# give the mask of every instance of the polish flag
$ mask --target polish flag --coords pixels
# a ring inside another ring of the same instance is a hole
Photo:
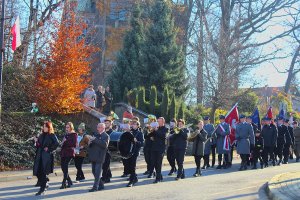
[[[227,114],[225,117],[225,122],[229,124],[230,126],[230,133],[228,138],[225,138],[225,142],[229,142],[227,141],[228,139],[231,145],[235,142],[235,133],[236,125],[239,121],[238,106],[237,102]]]
[[[12,50],[15,51],[21,44],[20,29],[20,22],[19,15],[16,19],[16,20],[11,30],[11,33],[13,37],[12,44]]]
[[[269,118],[272,119],[273,119],[273,113],[271,105],[268,109],[267,114],[264,116]]]

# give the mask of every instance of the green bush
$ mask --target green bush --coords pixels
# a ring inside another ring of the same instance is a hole
[[[175,96],[173,93],[171,102],[169,110],[170,115],[169,113],[169,118],[170,120],[174,118],[176,119],[177,117],[177,112],[176,114],[177,108]]]
[[[169,110],[169,95],[168,88],[165,88],[164,90],[163,97],[161,105],[161,114],[168,122],[169,120],[168,112]]]
[[[150,95],[150,102],[149,100],[150,104],[149,109],[149,113],[156,115],[154,114],[156,114],[155,109],[155,108],[157,104],[157,91],[156,86],[151,86]]]

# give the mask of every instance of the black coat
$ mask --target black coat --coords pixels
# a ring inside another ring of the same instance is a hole
[[[264,146],[267,147],[276,147],[277,141],[278,131],[276,127],[277,126],[270,124],[272,125],[264,125],[262,129],[261,135],[264,139]]]
[[[154,138],[154,140],[151,147],[151,151],[158,151],[162,153],[165,151],[166,143],[166,137],[169,131],[169,129],[164,126],[163,126],[161,127],[160,127],[156,130],[151,132],[148,136]]]
[[[178,134],[173,134],[172,137],[171,141],[172,139],[173,148],[179,150],[183,150],[187,149],[188,144],[187,137],[188,139],[189,130],[185,128],[182,128],[179,132]]]
[[[55,134],[50,134],[44,133],[40,135],[36,144],[37,149],[36,150],[36,154],[34,162],[33,173],[33,175],[37,176],[38,174],[39,168],[43,167],[42,168],[42,169],[47,175],[53,173],[54,165],[54,159],[53,152],[55,151],[59,144],[58,140]],[[45,146],[46,148],[47,146],[48,150],[48,152],[44,151]]]
[[[259,136],[257,136],[259,137],[255,136],[255,146],[254,150],[257,151],[262,151],[264,148],[264,141],[263,137]]]
[[[286,142],[290,141],[290,138],[287,126],[283,125],[279,125],[278,128],[278,134],[277,141],[277,145],[281,145],[286,143]]]
[[[295,143],[294,130],[291,126],[288,126],[289,136],[290,134],[291,144],[294,145]]]
[[[132,129],[132,133],[133,135],[136,139],[137,140],[135,144],[136,144],[135,153],[134,153],[136,156],[139,155],[139,152],[141,148],[144,144],[144,137],[143,133],[138,130],[140,129],[133,130],[135,129]]]
[[[151,140],[149,135],[148,132],[148,128],[145,127],[143,130],[144,138],[145,139],[144,142],[144,146],[143,150],[146,151],[152,150],[151,149],[153,141]]]

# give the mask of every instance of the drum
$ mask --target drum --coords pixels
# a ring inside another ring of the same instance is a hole
[[[136,146],[134,141],[134,137],[132,133],[130,132],[124,132],[121,136],[119,141],[118,144],[118,149],[122,158],[124,159],[128,159],[132,157],[134,153]]]

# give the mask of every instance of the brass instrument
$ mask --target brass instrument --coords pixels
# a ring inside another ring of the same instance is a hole
[[[173,128],[174,134],[179,134],[179,133],[181,130],[181,128],[177,127],[175,127]]]
[[[188,138],[188,141],[193,141],[200,133],[199,129],[197,129],[197,130],[191,133]]]

